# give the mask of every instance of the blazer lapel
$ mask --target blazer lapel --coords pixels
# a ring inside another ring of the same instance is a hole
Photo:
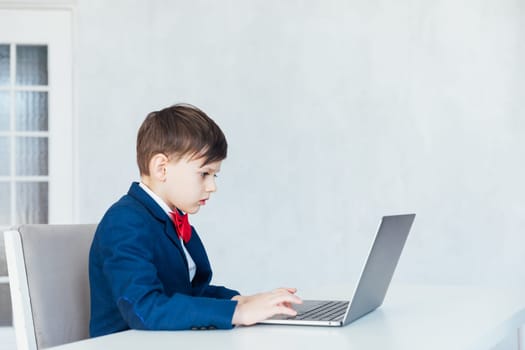
[[[137,182],[133,182],[127,194],[134,198],[138,201],[159,221],[164,223],[164,232],[177,248],[182,256],[187,268],[188,268],[188,263],[179,238],[177,235],[175,228],[170,218],[160,206],[156,203],[154,199],[143,190]]]
[[[212,273],[210,263],[203,245],[201,241],[199,236],[194,228],[192,226],[192,234],[191,238],[185,246],[195,263],[196,267],[196,273],[194,278],[192,281],[192,286],[198,286],[202,284],[207,284],[211,281]]]

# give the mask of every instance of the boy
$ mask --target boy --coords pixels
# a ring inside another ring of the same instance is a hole
[[[196,213],[216,190],[215,177],[227,152],[227,142],[221,130],[205,113],[193,106],[179,104],[148,115],[138,131],[136,150],[141,182],[132,184],[129,192],[108,210],[99,224],[90,250],[89,269],[91,296],[90,336],[98,336],[129,329],[174,330],[212,328],[231,328],[235,325],[250,325],[277,314],[296,315],[290,303],[301,303],[293,288],[284,288],[251,296],[241,296],[238,292],[224,287],[210,285],[212,272],[204,247],[195,229],[189,225],[187,215]]]

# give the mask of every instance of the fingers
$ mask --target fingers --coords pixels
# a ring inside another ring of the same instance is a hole
[[[285,300],[276,304],[275,305],[272,311],[272,315],[268,316],[270,317],[273,316],[277,314],[281,314],[291,316],[295,316],[297,315],[297,311],[292,307],[292,304],[301,304],[302,300],[298,297],[294,295],[289,294],[288,296],[283,296],[284,299]]]
[[[289,315],[295,315],[296,311],[293,309],[292,304],[301,304],[302,300],[294,294],[292,294],[284,290],[274,294],[270,301],[270,304],[275,307],[272,314],[283,313]],[[281,311],[286,310],[286,313]]]
[[[298,290],[294,288],[279,288],[272,291],[234,299],[240,301],[237,305],[232,320],[233,324],[237,324],[250,325],[278,314],[294,316],[298,313],[293,309],[292,304],[301,304],[302,300],[294,293]]]
[[[302,303],[302,299],[296,295],[294,294],[286,293],[288,294],[282,294],[280,295],[281,303],[285,303],[300,304]]]
[[[278,288],[273,291],[274,292],[287,292],[289,293],[294,294],[298,291],[297,290],[296,288],[291,288],[281,287],[283,288]]]
[[[289,307],[281,306],[277,306],[273,315],[269,316],[271,317],[272,316],[281,314],[282,315],[295,316],[297,315],[297,311],[294,309]]]
[[[285,302],[281,304],[284,306],[290,308],[292,307],[292,304],[288,302]]]

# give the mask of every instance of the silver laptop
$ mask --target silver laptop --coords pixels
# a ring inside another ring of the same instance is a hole
[[[293,306],[297,311],[297,315],[293,317],[285,315],[279,315],[261,322],[265,324],[278,324],[324,326],[344,326],[373,311],[382,304],[409,232],[416,214],[405,214],[407,215],[384,216],[381,222],[373,244],[353,297],[350,301],[332,301],[304,300],[302,304]]]

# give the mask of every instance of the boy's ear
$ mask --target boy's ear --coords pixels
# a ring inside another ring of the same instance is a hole
[[[159,153],[154,155],[151,159],[149,164],[150,176],[157,180],[158,181],[164,182],[166,179],[166,168],[169,162],[169,160],[167,156],[161,153]]]

